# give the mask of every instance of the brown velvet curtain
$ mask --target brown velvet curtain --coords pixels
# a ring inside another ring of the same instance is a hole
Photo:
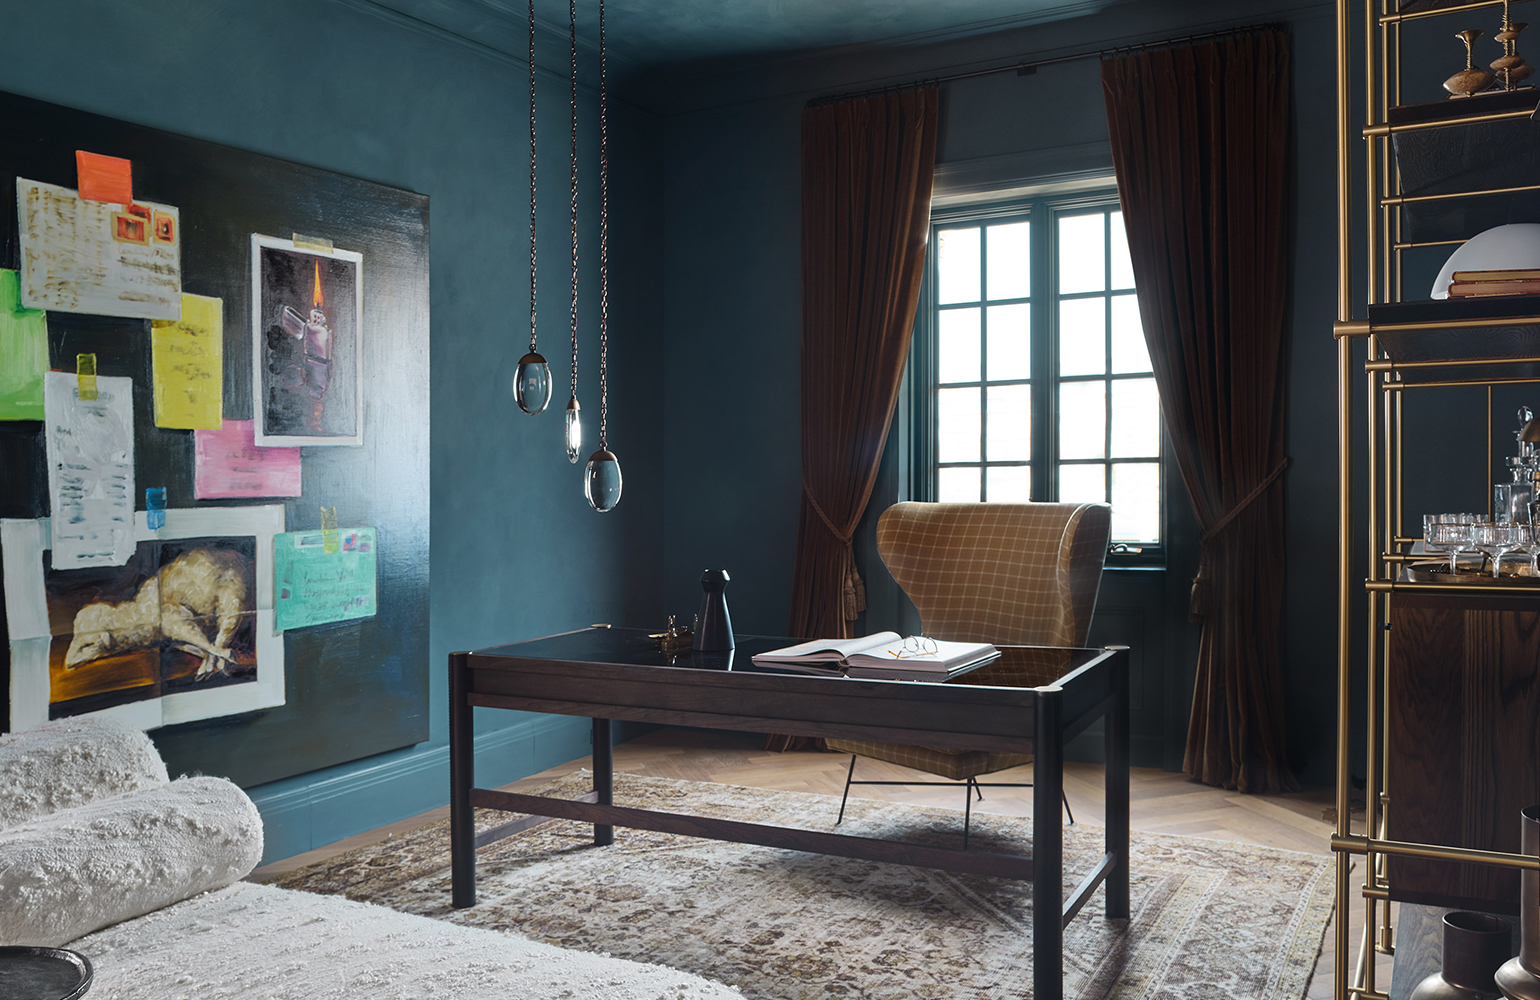
[[[1203,533],[1191,610],[1202,631],[1184,771],[1203,782],[1247,792],[1273,792],[1298,787],[1286,763],[1280,646],[1284,560],[1283,503],[1285,372],[1283,329],[1288,266],[1286,196],[1290,45],[1285,32],[1264,29],[1207,43],[1110,57],[1101,62],[1105,102],[1144,331],[1175,456]]]
[[[802,492],[789,630],[796,637],[847,637],[856,614],[865,607],[864,588],[855,564],[852,537],[870,498],[907,358],[925,259],[936,145],[938,92],[927,88],[807,108],[802,117],[802,298],[801,387]]]

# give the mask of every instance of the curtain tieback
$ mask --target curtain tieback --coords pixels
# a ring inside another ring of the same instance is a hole
[[[1289,461],[1287,456],[1269,475],[1208,529],[1203,534],[1201,541],[1205,543],[1210,541],[1237,516],[1264,493],[1283,473]]]
[[[1189,621],[1200,622],[1212,614],[1207,547],[1207,543],[1211,541],[1243,511],[1266,491],[1283,473],[1289,461],[1287,456],[1276,468],[1202,535],[1201,543],[1204,547],[1200,556],[1199,570],[1192,582],[1189,610]]]
[[[804,482],[803,487],[804,496],[829,532],[842,543],[844,550],[844,578],[842,582],[842,596],[843,618],[848,621],[854,621],[860,612],[866,609],[866,598],[863,581],[856,567],[853,545],[853,532],[842,532],[837,528]]]

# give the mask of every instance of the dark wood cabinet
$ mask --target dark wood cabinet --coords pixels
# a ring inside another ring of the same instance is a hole
[[[1520,809],[1540,801],[1540,594],[1526,590],[1513,596],[1484,594],[1393,593],[1390,598],[1390,630],[1386,680],[1388,719],[1385,783],[1389,798],[1386,814],[1388,839],[1516,853],[1520,850]],[[1519,874],[1515,869],[1390,856],[1388,878],[1392,900],[1507,913],[1517,913]]]

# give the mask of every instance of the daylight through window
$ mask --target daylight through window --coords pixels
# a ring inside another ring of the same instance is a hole
[[[1111,501],[1113,541],[1158,547],[1162,539],[1161,430],[1158,399],[1142,332],[1122,218],[1114,198],[1074,203],[1033,202],[1015,209],[938,217],[933,225],[934,256],[930,276],[933,387],[932,494],[940,501]]]

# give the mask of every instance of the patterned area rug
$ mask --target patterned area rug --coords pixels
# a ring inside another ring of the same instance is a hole
[[[739,987],[746,997],[785,1000],[818,998],[1003,1000],[1031,996],[1031,895],[1030,884],[619,829],[613,847],[593,848],[590,826],[554,820],[478,851],[478,905],[465,911],[451,909],[447,821],[288,874],[276,882],[283,887],[336,894],[467,925],[513,931],[543,942],[677,967]],[[1132,919],[1108,922],[1099,891],[1065,931],[1066,996],[1080,1000],[1163,998],[1198,1000],[1297,1000],[1305,994],[1332,905],[1330,862],[1326,857],[1224,842],[1137,833],[1132,838]],[[615,802],[675,812],[830,831],[839,800],[820,795],[617,775]],[[842,831],[865,836],[951,846],[960,843],[961,812],[852,798]],[[971,847],[1005,853],[1030,854],[1030,819],[974,813]],[[1082,822],[1066,828],[1065,893],[1099,860],[1102,829]],[[576,795],[590,787],[587,771],[552,783],[540,794]],[[478,811],[478,829],[505,821],[505,814]]]

